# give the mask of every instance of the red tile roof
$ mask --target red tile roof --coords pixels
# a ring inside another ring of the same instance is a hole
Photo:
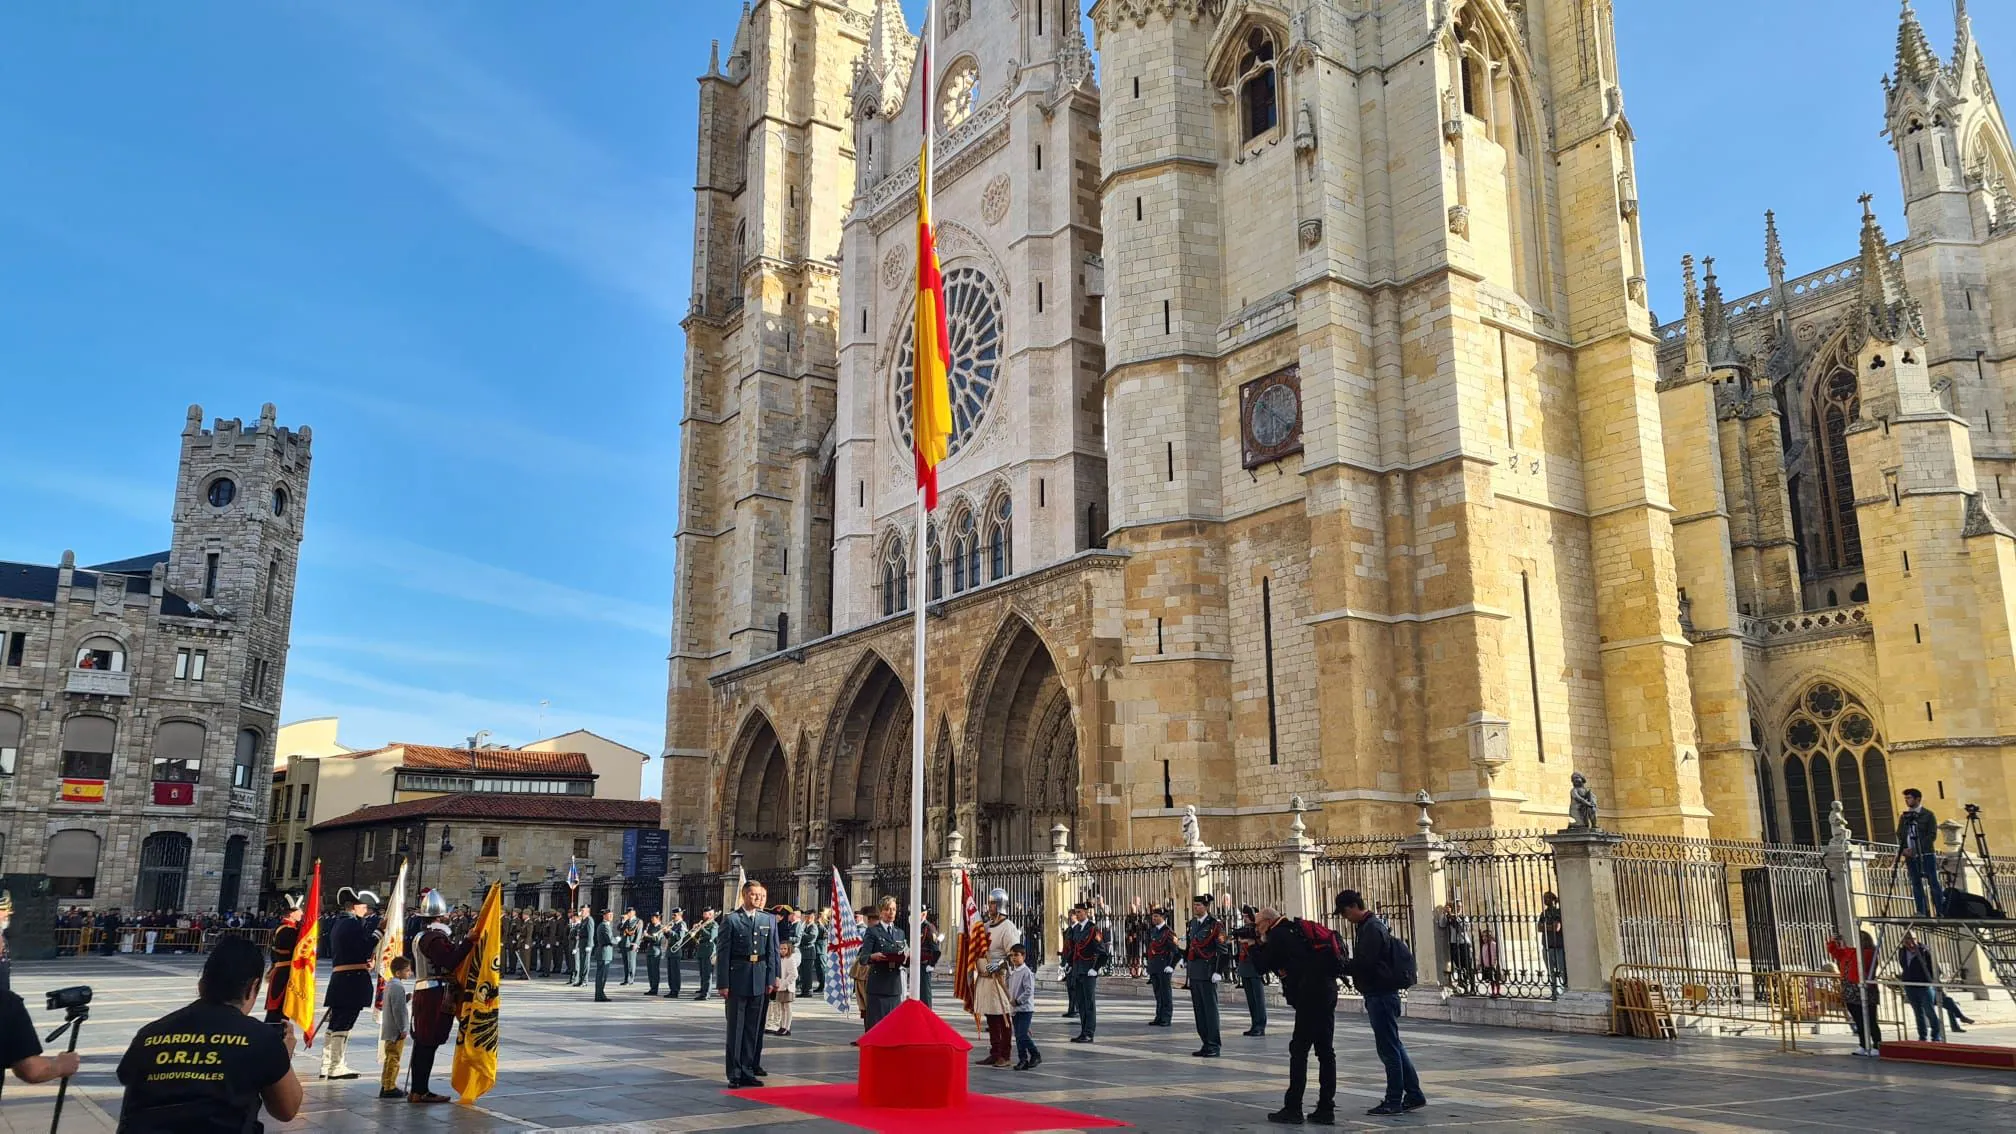
[[[603,799],[547,794],[469,793],[436,796],[386,805],[368,806],[312,826],[311,831],[322,831],[423,819],[483,819],[528,821],[562,825],[631,827],[657,827],[661,814],[657,801]]]
[[[402,751],[401,767],[410,770],[500,773],[565,777],[593,777],[594,773],[586,755],[579,752],[529,752],[513,749],[485,748],[475,749],[408,744],[392,744],[376,750],[345,754],[345,758],[361,758],[395,750]]]

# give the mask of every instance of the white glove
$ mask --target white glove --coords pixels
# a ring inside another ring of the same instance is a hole
[[[1175,974],[1175,970],[1171,967],[1169,968],[1165,968],[1165,974],[1173,976]]]
[[[1222,982],[1222,975],[1214,972],[1211,977],[1212,983],[1216,984]]]

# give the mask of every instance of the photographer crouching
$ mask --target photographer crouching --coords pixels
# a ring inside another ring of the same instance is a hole
[[[204,964],[195,1001],[141,1028],[122,1058],[116,1076],[125,1089],[118,1128],[121,1133],[144,1134],[199,1131],[256,1133],[264,1128],[256,1119],[260,1108],[282,1123],[296,1117],[303,1100],[303,1087],[290,1066],[296,1041],[290,1023],[269,1025],[247,1014],[262,1003],[261,987],[268,963],[260,947],[239,937],[219,940]]]
[[[1267,1116],[1270,1122],[1292,1125],[1307,1123],[1333,1126],[1337,1075],[1333,1043],[1339,979],[1343,974],[1343,963],[1335,935],[1319,923],[1283,917],[1276,910],[1265,907],[1257,912],[1251,931],[1256,936],[1246,954],[1255,971],[1279,973],[1284,996],[1295,1015],[1289,1047],[1289,1081],[1282,1109]],[[1318,1098],[1315,1108],[1305,1117],[1301,1108],[1306,1086],[1308,1055],[1313,1047],[1319,1068]]]

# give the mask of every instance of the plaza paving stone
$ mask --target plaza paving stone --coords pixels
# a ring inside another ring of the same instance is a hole
[[[1775,1041],[1751,1038],[1689,1039],[1668,1043],[1409,1022],[1404,1030],[1432,1103],[1426,1110],[1393,1120],[1367,1117],[1383,1082],[1363,1015],[1347,1000],[1338,1018],[1341,1127],[1510,1131],[1984,1130],[2004,1127],[2016,1094],[2016,1075],[1888,1064],[1850,1057],[1841,1038],[1801,1038],[1802,1053],[1779,1054]],[[481,1132],[511,1130],[812,1132],[854,1129],[723,1095],[720,1004],[646,998],[638,988],[611,988],[606,1006],[557,981],[506,984],[500,1084],[475,1108],[378,1101],[376,1045],[353,1044],[350,1060],[366,1077],[338,1084],[317,1080],[320,1050],[296,1055],[308,1102],[297,1120],[268,1130]],[[1209,1061],[1189,1057],[1197,1042],[1180,995],[1175,1028],[1148,1029],[1149,1002],[1133,995],[1103,998],[1098,1044],[1069,1045],[1060,986],[1045,983],[1040,990],[1037,1036],[1046,1064],[1033,1074],[973,1068],[974,1088],[1115,1118],[1157,1133],[1270,1131],[1264,1114],[1280,1105],[1290,1018],[1278,1001],[1267,1037],[1244,1039],[1245,1012],[1236,992],[1225,993],[1225,1056]],[[200,958],[118,957],[15,964],[14,982],[47,1032],[61,1021],[40,1011],[43,990],[84,982],[97,990],[81,1046],[87,1060],[64,1109],[63,1131],[113,1130],[121,1095],[113,1069],[136,1028],[192,998]],[[792,1038],[768,1037],[764,1054],[772,1085],[840,1082],[853,1076],[858,1026],[816,1000],[801,1004]],[[55,1089],[10,1083],[0,1098],[0,1132],[48,1130]],[[2001,1027],[1967,1036],[2016,1043],[2016,1030]],[[448,1091],[449,1049],[437,1064],[436,1089]]]

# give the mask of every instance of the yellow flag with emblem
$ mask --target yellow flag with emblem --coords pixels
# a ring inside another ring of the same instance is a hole
[[[500,1028],[500,995],[502,943],[502,885],[493,882],[471,932],[474,946],[454,973],[459,1028],[453,1059],[451,1081],[462,1103],[470,1105],[496,1085]]]

